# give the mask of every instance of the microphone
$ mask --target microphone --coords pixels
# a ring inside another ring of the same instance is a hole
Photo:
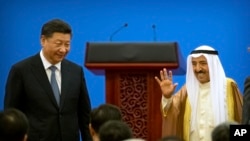
[[[114,35],[118,33],[119,31],[128,26],[128,24],[126,23],[123,25],[115,31],[110,35],[110,41],[112,41]]]
[[[155,24],[152,25],[153,31],[153,39],[155,42],[157,37],[156,36],[156,28]]]

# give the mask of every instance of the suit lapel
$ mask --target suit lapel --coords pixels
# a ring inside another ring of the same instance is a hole
[[[62,109],[63,105],[64,104],[66,95],[70,85],[69,83],[70,81],[70,71],[68,65],[68,63],[67,62],[63,60],[61,64],[61,84],[62,82],[61,87],[61,94],[60,105],[60,109]]]
[[[32,62],[31,68],[34,75],[37,79],[37,80],[40,84],[41,86],[45,91],[49,98],[56,107],[58,107],[58,106],[55,99],[50,83],[47,75],[42,62],[39,54],[35,55],[33,59],[34,59],[33,64]]]

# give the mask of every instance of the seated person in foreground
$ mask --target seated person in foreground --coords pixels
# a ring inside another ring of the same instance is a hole
[[[0,112],[0,141],[27,141],[28,135],[29,124],[27,118],[25,114],[18,110],[13,108],[9,108],[5,110]]]
[[[116,105],[108,104],[103,104],[93,109],[92,110],[90,114],[90,122],[89,127],[90,133],[92,137],[93,141],[99,141],[99,137],[98,133],[101,126],[101,125],[110,120],[117,120],[121,121],[122,119],[122,115],[120,109]]]
[[[212,141],[230,141],[230,125],[236,125],[239,123],[235,122],[224,122],[216,126],[213,130],[211,134]]]
[[[133,138],[133,135],[132,130],[125,122],[117,120],[111,120],[106,122],[100,127],[99,134],[100,141],[122,141],[128,139]]]

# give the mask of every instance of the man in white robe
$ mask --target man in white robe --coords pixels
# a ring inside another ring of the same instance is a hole
[[[160,71],[160,79],[156,76],[155,78],[159,85],[162,91],[162,97],[161,108],[163,117],[162,136],[176,135],[182,138],[186,141],[211,141],[211,133],[214,127],[223,122],[228,121],[232,121],[241,122],[242,112],[242,96],[235,81],[232,79],[226,77],[224,70],[218,56],[218,52],[210,46],[203,45],[191,52],[187,59],[187,66],[186,83],[178,92],[174,94],[177,83],[172,83],[172,72],[164,69]]]

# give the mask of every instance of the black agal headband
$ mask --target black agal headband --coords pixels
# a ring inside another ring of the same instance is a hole
[[[218,51],[208,50],[195,50],[190,53],[191,54],[196,54],[200,53],[211,54],[218,55]]]

